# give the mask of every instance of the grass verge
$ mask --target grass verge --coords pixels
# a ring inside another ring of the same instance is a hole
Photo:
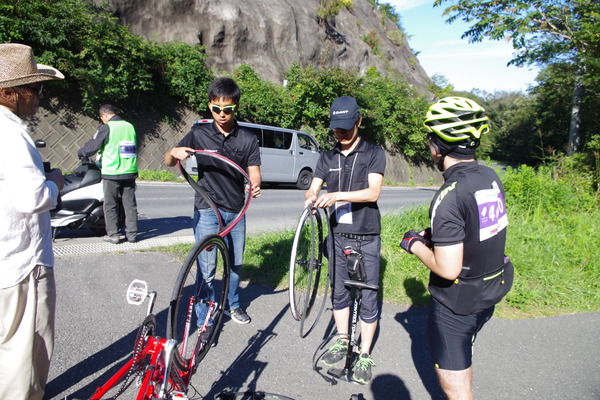
[[[172,173],[168,171],[162,170],[139,170],[138,175],[138,179],[144,181],[148,181],[171,182],[182,182],[183,178],[178,175]]]

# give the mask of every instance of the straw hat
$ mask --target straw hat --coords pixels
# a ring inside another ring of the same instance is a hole
[[[0,46],[0,88],[14,87],[31,83],[56,79],[63,79],[64,75],[55,68],[45,65],[36,63],[34,57],[31,47],[25,45],[12,43],[2,43]]]

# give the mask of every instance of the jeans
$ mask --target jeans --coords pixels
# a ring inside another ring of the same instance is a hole
[[[232,264],[230,272],[230,279],[228,297],[228,309],[234,309],[240,307],[239,300],[238,288],[243,261],[243,256],[245,244],[246,226],[245,215],[224,239],[227,247],[230,260]],[[213,282],[216,271],[215,258],[217,252],[213,249],[212,251],[203,251],[198,257],[197,261],[199,266],[198,273],[203,275],[198,277],[198,282],[204,281],[206,290],[201,292],[199,296],[205,299],[215,300],[215,296]],[[218,219],[211,209],[203,209],[194,211],[193,224],[193,228],[195,239],[197,242],[207,235],[219,233]],[[196,311],[199,327],[203,323],[207,310],[206,304],[196,304]],[[219,210],[223,223],[223,227],[233,220],[238,214],[236,213]]]

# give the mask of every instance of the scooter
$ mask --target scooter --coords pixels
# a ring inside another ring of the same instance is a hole
[[[60,209],[51,211],[51,223],[54,237],[60,230],[69,229],[82,229],[88,227],[98,236],[106,234],[103,206],[104,199],[100,166],[94,160],[87,158],[82,158],[82,164],[71,173],[64,176],[65,182],[64,188],[60,192],[62,206]]]
[[[104,199],[100,166],[94,160],[87,158],[81,158],[81,165],[71,173],[64,176],[64,186],[59,195],[59,205],[51,211],[51,224],[53,231],[53,239],[60,230],[67,229],[80,229],[88,227],[98,236],[106,234],[103,206]],[[36,140],[34,145],[38,148],[47,147],[44,140]],[[44,162],[44,168],[49,170],[49,162]]]

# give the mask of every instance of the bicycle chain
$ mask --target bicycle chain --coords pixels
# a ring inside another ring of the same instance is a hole
[[[172,379],[179,388],[185,388],[187,393],[187,386],[180,375],[176,372],[178,371],[173,371],[173,367],[171,370],[171,377]]]
[[[145,345],[148,332],[155,330],[155,324],[154,315],[147,317],[142,324],[137,333],[132,356],[133,362],[129,370],[123,379],[121,386],[113,397],[108,398],[105,400],[116,400],[128,388],[132,381],[137,379],[143,370],[139,366],[139,357]]]

